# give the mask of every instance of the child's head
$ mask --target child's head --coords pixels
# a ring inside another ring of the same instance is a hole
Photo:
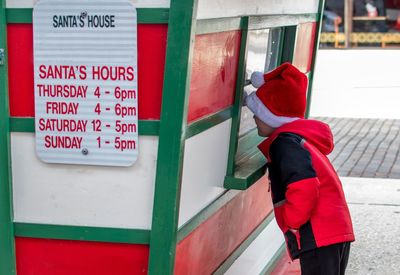
[[[307,79],[306,75],[289,63],[285,63],[272,71],[265,74],[258,72],[253,73],[251,77],[252,84],[258,89],[247,97],[245,103],[249,109],[253,112],[256,118],[256,122],[260,135],[264,136],[268,136],[272,133],[274,129],[278,128],[282,125],[304,117],[306,108],[306,101]]]

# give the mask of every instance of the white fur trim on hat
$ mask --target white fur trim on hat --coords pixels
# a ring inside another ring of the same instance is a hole
[[[264,73],[257,71],[256,71],[252,73],[251,76],[250,80],[252,85],[256,88],[258,88],[262,86],[265,83],[264,78]]]
[[[252,93],[246,97],[246,105],[254,114],[256,116],[261,120],[268,125],[273,128],[277,128],[287,123],[300,119],[300,118],[296,117],[292,117],[278,116],[272,113],[262,102],[258,97],[254,91],[253,93]]]

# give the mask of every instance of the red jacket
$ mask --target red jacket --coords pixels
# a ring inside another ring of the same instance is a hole
[[[297,258],[301,252],[324,246],[343,242],[354,241],[354,237],[351,219],[340,180],[330,162],[326,156],[333,150],[333,139],[331,131],[327,124],[318,121],[301,119],[282,126],[273,132],[271,136],[260,144],[259,148],[268,160],[268,169],[275,215],[278,224],[285,236],[288,250],[293,258]]]

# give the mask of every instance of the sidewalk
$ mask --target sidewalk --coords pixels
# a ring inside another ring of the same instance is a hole
[[[400,119],[367,119],[345,118],[337,118],[317,117],[316,119],[323,121],[330,125],[334,137],[335,147],[332,153],[328,156],[340,176],[376,178],[393,178],[400,179]]]
[[[400,274],[400,237],[399,233],[400,225],[400,180],[390,179],[347,178],[342,178],[343,185],[351,213],[352,217],[356,240],[352,245],[347,275],[367,275],[371,274],[382,275],[389,275]]]

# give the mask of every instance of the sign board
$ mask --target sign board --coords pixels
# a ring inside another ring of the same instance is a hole
[[[92,0],[86,1],[68,0],[56,1],[42,0],[37,3],[33,11],[34,54],[35,115],[36,147],[37,155],[42,161],[50,163],[77,164],[117,166],[128,166],[134,164],[138,154],[138,114],[137,101],[138,97],[137,80],[137,22],[136,9],[126,0]]]

